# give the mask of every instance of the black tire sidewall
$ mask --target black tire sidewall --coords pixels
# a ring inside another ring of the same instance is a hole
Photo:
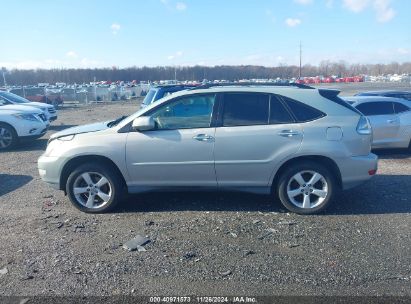
[[[8,147],[4,148],[0,148],[0,151],[5,151],[10,149],[14,147],[18,142],[18,136],[15,130],[12,126],[9,125],[4,123],[0,123],[0,127],[3,128],[8,129],[12,136],[12,141],[10,145]]]
[[[281,202],[289,211],[294,212],[300,214],[314,214],[322,212],[327,208],[332,201],[335,195],[337,188],[336,178],[328,168],[320,164],[313,162],[305,161],[291,166],[283,172],[279,180],[278,185],[278,190],[277,194]],[[328,195],[321,205],[314,208],[308,209],[299,208],[292,203],[289,199],[287,193],[287,186],[289,181],[292,176],[301,171],[314,171],[320,173],[325,179],[327,183],[328,189]]]
[[[117,206],[121,199],[122,195],[122,189],[121,185],[120,178],[116,172],[110,168],[101,164],[93,163],[81,165],[72,171],[69,176],[67,180],[66,187],[66,191],[69,198],[71,202],[75,207],[81,211],[88,213],[103,213],[108,212],[112,210]],[[100,174],[106,177],[111,185],[112,191],[112,195],[108,203],[103,206],[99,208],[92,209],[84,206],[77,202],[76,198],[73,192],[73,187],[74,183],[78,176],[86,172],[95,172]]]

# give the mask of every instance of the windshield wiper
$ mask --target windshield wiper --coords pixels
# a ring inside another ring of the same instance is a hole
[[[109,122],[107,126],[110,127],[110,128],[115,126],[123,120],[129,116],[123,116],[113,121]]]

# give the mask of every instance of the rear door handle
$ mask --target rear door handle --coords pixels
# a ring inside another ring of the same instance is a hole
[[[291,137],[300,135],[300,132],[292,130],[283,130],[279,132],[278,135],[284,137]]]
[[[390,118],[388,121],[387,119],[387,123],[393,124],[398,122],[397,121],[396,119],[391,120]]]
[[[207,142],[214,141],[214,137],[206,134],[199,134],[195,136],[192,138],[199,141]]]

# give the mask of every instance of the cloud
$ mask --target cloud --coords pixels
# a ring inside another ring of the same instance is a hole
[[[375,0],[373,6],[373,7],[376,12],[376,16],[378,21],[381,22],[386,22],[390,20],[395,16],[395,12],[393,8],[390,7],[390,0]]]
[[[183,52],[181,51],[177,51],[176,53],[168,56],[167,59],[169,60],[173,60],[183,56]]]
[[[410,50],[408,49],[402,48],[398,48],[397,51],[399,54],[404,55],[410,54]]]
[[[343,5],[348,9],[356,13],[358,13],[365,9],[369,4],[370,0],[343,0]]]
[[[185,3],[181,2],[177,2],[175,7],[177,7],[175,8],[179,11],[185,11],[187,9],[187,5]]]
[[[290,27],[295,27],[301,24],[301,20],[296,18],[287,18],[285,21],[286,25]]]
[[[294,2],[299,3],[297,4],[305,5],[312,4],[313,2],[313,0],[294,0]]]
[[[69,51],[66,53],[66,57],[71,58],[77,58],[78,56],[76,52],[74,51]]]
[[[343,0],[343,6],[347,9],[352,11],[355,13],[359,13],[363,11],[368,8],[372,8],[375,12],[377,21],[383,23],[391,20],[395,16],[396,12],[391,6],[391,0]]]
[[[110,27],[111,30],[114,35],[116,35],[121,28],[121,25],[117,23],[113,23]]]

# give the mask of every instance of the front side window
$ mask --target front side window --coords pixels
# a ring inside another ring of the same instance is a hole
[[[390,115],[394,114],[394,110],[393,106],[391,102],[370,102],[366,103],[363,103],[357,106],[356,108],[360,111],[366,116],[386,115]]]
[[[243,93],[228,93],[224,95],[223,120],[223,127],[256,125],[263,125],[268,124],[269,114],[269,95],[265,94]]]
[[[11,104],[9,101],[1,96],[0,97],[0,105],[7,105]]]
[[[215,99],[215,95],[191,95],[193,96],[184,97],[162,106],[151,114],[159,130],[185,129],[196,128],[206,128],[210,127]]]

